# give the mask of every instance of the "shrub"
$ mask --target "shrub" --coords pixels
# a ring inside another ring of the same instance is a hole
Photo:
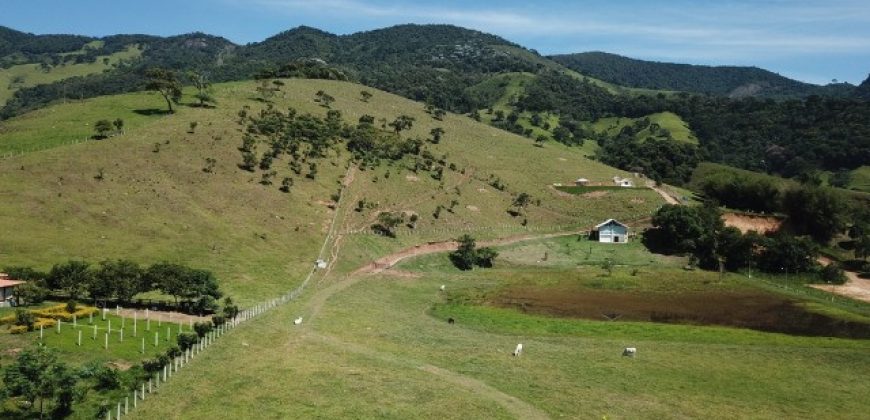
[[[94,371],[94,378],[96,382],[95,389],[104,390],[117,389],[120,385],[120,378],[118,370],[110,367],[103,367]]]
[[[819,278],[823,281],[828,283],[837,284],[843,284],[848,280],[843,270],[837,263],[832,263],[828,265],[823,267],[819,271]]]
[[[199,337],[196,333],[190,332],[183,332],[177,335],[177,342],[179,347],[182,351],[186,351],[195,345],[199,341]]]
[[[21,334],[26,332],[29,331],[27,327],[28,326],[19,325],[21,326],[17,325],[16,326],[12,326],[8,331],[12,334]]]
[[[198,337],[202,338],[214,328],[210,322],[196,322],[193,327]]]
[[[17,309],[15,315],[16,320],[15,321],[15,326],[23,326],[28,331],[33,331],[36,318],[32,312],[22,309]]]
[[[165,353],[165,355],[171,359],[174,359],[182,355],[182,350],[177,346],[171,346]]]

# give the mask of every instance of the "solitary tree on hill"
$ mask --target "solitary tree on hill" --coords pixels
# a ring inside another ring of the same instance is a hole
[[[406,115],[401,115],[389,124],[395,131],[397,135],[402,131],[412,128],[413,124],[415,120],[414,118]]]
[[[172,104],[179,102],[182,95],[182,87],[180,82],[173,71],[161,68],[152,68],[146,71],[146,76],[149,79],[146,88],[157,92],[165,99],[170,113],[174,112]]]
[[[190,71],[188,73],[188,77],[191,81],[197,92],[194,96],[199,102],[199,107],[205,107],[209,103],[213,104],[216,103],[211,91],[211,83],[208,78],[207,74]]]

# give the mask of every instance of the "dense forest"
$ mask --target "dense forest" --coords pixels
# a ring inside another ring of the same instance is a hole
[[[544,72],[526,87],[526,94],[515,103],[519,110],[556,112],[566,121],[592,121],[605,117],[618,116],[636,118],[659,112],[669,111],[681,116],[690,126],[700,141],[699,151],[692,145],[675,145],[659,141],[633,142],[633,133],[643,128],[626,127],[618,136],[597,139],[603,148],[598,155],[603,162],[628,170],[642,171],[654,178],[678,184],[687,181],[695,165],[703,159],[742,168],[790,177],[805,176],[819,170],[835,171],[855,168],[870,162],[870,103],[855,99],[810,97],[804,100],[773,101],[750,98],[740,99],[683,94],[675,95],[616,95],[595,84],[560,73]],[[589,134],[574,132],[575,136]]]
[[[159,67],[208,73],[213,82],[247,79],[259,73],[277,69],[293,61],[312,59],[321,60],[358,82],[389,91],[451,111],[468,112],[482,106],[466,90],[492,74],[508,71],[537,71],[542,65],[525,57],[532,53],[496,36],[448,25],[402,25],[389,28],[340,36],[307,27],[295,28],[254,44],[238,46],[223,38],[197,33],[164,38],[137,36],[129,36],[126,42],[140,45],[144,50],[138,62],[109,73],[68,79],[52,84],[22,89],[0,112],[0,118],[7,118],[39,107],[63,97],[82,98],[141,89],[145,83],[144,73],[147,68]],[[123,38],[117,36],[105,38],[103,49],[116,46]],[[0,33],[0,42],[7,39]],[[82,42],[74,47],[82,48]]]
[[[766,70],[755,67],[690,65],[639,60],[602,52],[589,52],[584,53],[550,56],[554,61],[583,74],[623,86],[641,88],[689,92],[733,97],[800,98],[812,95],[841,96],[848,96],[855,87],[846,83],[838,83],[821,86],[796,81]]]

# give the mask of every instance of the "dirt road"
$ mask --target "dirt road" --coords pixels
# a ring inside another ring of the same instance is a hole
[[[844,271],[848,281],[842,285],[820,285],[822,284],[811,285],[811,287],[824,291],[867,302],[870,302],[870,279],[863,279],[859,277],[857,273],[849,271]],[[833,262],[827,257],[820,257],[816,260],[821,264],[827,266]]]

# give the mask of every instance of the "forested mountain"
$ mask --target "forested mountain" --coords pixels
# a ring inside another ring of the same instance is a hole
[[[813,95],[840,96],[848,96],[854,87],[846,82],[822,86],[796,81],[766,70],[755,67],[723,66],[709,66],[669,63],[639,60],[602,52],[587,52],[583,53],[550,56],[553,60],[580,73],[624,86],[642,88],[691,92],[732,97],[798,98]]]
[[[761,69],[742,67],[710,67],[648,62],[602,53],[579,54],[549,58],[493,35],[449,25],[403,25],[347,35],[336,35],[308,27],[298,27],[256,43],[240,46],[220,37],[197,33],[168,37],[118,35],[99,39],[61,35],[32,35],[0,27],[0,48],[7,52],[0,60],[67,59],[85,60],[135,44],[143,51],[139,58],[102,73],[19,89],[0,111],[1,120],[64,98],[82,98],[144,89],[146,69],[162,66],[182,74],[190,69],[206,73],[212,82],[273,77],[298,77],[353,80],[450,111],[468,113],[478,120],[484,112],[492,125],[544,141],[551,139],[575,146],[591,139],[602,146],[598,156],[604,162],[623,169],[642,171],[655,178],[674,183],[685,182],[698,162],[706,160],[793,177],[823,170],[853,169],[870,162],[870,103],[859,98],[870,98],[870,80],[857,88],[846,84],[818,86],[795,81]],[[666,111],[687,122],[699,144],[674,144],[662,126],[652,127],[646,116]],[[603,134],[588,131],[588,123],[607,117],[630,117],[645,125],[624,127],[618,132]],[[595,77],[630,86],[681,91],[677,93],[619,90],[589,78]],[[496,83],[498,95],[480,95],[473,87]],[[659,138],[638,139],[639,132],[659,132]],[[503,75],[523,75],[522,82],[514,85]],[[64,56],[60,51],[78,51]],[[545,125],[541,115],[549,115]]]
[[[133,36],[126,40],[121,36],[105,38],[104,48],[126,42],[142,45],[144,51],[139,61],[133,65],[105,74],[67,80],[58,83],[21,90],[0,113],[5,118],[42,105],[63,96],[84,97],[141,89],[145,69],[158,66],[179,70],[197,70],[209,73],[213,81],[222,81],[248,79],[267,69],[276,69],[296,60],[318,59],[351,75],[354,80],[454,111],[467,112],[479,106],[464,90],[484,79],[486,74],[509,71],[536,71],[546,59],[494,35],[448,25],[401,25],[388,28],[339,36],[308,27],[295,28],[254,44],[238,46],[223,38],[197,33],[166,38]]]
[[[857,98],[866,100],[870,100],[870,75],[864,82],[863,82],[855,89],[854,94]]]

